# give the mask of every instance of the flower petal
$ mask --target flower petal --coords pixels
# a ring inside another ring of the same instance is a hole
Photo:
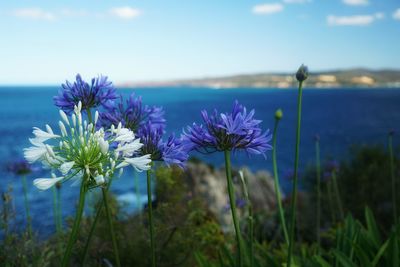
[[[55,178],[39,178],[34,180],[33,183],[39,190],[46,190],[55,185],[55,184],[65,178],[63,177],[57,177]]]

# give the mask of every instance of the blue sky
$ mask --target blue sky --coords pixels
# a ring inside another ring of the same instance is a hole
[[[23,0],[19,1],[0,1],[0,31],[1,35],[0,64],[0,84],[59,84],[66,79],[73,79],[78,72],[87,77],[102,74],[108,75],[114,82],[161,80],[275,71],[294,71],[302,63],[308,64],[311,70],[324,70],[355,67],[384,68],[400,68],[400,0],[296,0],[262,1],[193,0],[169,1],[164,0],[132,1],[116,0],[112,1],[76,0],[63,1],[45,0]]]

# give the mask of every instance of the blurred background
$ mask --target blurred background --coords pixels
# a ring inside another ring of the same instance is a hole
[[[386,145],[388,131],[400,129],[400,77],[400,3],[396,0],[331,0],[233,1],[44,1],[20,1],[0,2],[0,32],[2,36],[0,55],[0,152],[2,156],[0,188],[2,193],[12,188],[13,202],[16,212],[15,223],[23,228],[24,212],[20,177],[10,172],[9,166],[22,157],[24,147],[28,147],[33,125],[42,128],[47,123],[56,128],[59,117],[53,98],[66,80],[73,81],[78,72],[87,81],[100,74],[107,75],[122,95],[127,96],[132,93],[142,96],[144,104],[163,106],[167,122],[167,132],[175,132],[178,136],[186,126],[200,121],[200,110],[212,111],[216,107],[221,113],[230,111],[235,100],[256,111],[256,118],[263,119],[262,128],[272,130],[275,110],[282,107],[284,116],[279,129],[278,155],[281,177],[290,172],[294,159],[294,151],[297,90],[294,74],[302,62],[310,67],[310,76],[305,85],[302,137],[300,157],[303,171],[315,161],[313,136],[318,133],[321,139],[321,155],[323,159],[345,160],[349,158],[349,147],[353,145]],[[31,201],[33,225],[42,235],[54,232],[52,213],[52,191],[40,192],[32,186],[32,179],[39,177],[48,177],[48,172],[36,166],[28,176],[28,196]],[[112,189],[119,199],[127,201],[130,212],[138,209],[145,201],[146,188],[144,181],[140,185],[143,203],[138,204],[134,193],[133,173],[127,172]],[[272,170],[271,154],[264,158],[237,154],[233,162],[236,167],[247,166],[253,171]],[[79,189],[65,186],[61,197],[68,203],[76,201]],[[216,167],[222,167],[223,155],[208,156],[192,154]],[[74,205],[63,207],[63,217],[73,214]],[[282,186],[285,193],[290,192],[290,179],[283,179]],[[396,147],[400,142],[394,137]]]

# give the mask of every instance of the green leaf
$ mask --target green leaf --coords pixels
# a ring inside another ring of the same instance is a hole
[[[389,242],[389,240],[387,240],[380,248],[373,261],[371,265],[374,267],[377,265],[381,257],[384,253],[385,251],[388,246]]]
[[[222,249],[222,253],[227,257],[229,262],[229,266],[236,266],[234,257],[229,249],[225,246],[223,246]]]
[[[357,265],[350,260],[347,256],[340,251],[334,248],[333,253],[337,259],[341,264],[342,266],[347,267],[357,267]]]
[[[211,263],[208,262],[203,254],[199,252],[195,252],[194,255],[196,261],[200,267],[210,267],[212,266]]]
[[[324,260],[321,256],[317,255],[315,257],[314,255],[314,260],[318,263],[320,267],[331,267],[331,263],[330,265],[325,259]]]
[[[389,257],[387,265],[388,266],[398,267],[400,263],[399,247],[398,242],[399,244],[399,238],[398,240],[396,232],[393,231],[390,237],[389,242],[388,249]]]
[[[365,209],[365,217],[367,225],[368,233],[370,234],[373,239],[373,240],[377,247],[382,243],[381,237],[379,231],[373,214],[371,210],[367,207]]]

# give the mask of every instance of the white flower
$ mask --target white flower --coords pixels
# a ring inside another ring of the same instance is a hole
[[[122,152],[122,155],[125,157],[131,157],[133,154],[135,152],[143,146],[139,139],[135,139],[133,142],[125,144],[121,146],[117,147],[116,152]]]
[[[66,162],[61,165],[60,168],[59,168],[62,174],[65,175],[71,170],[75,163],[74,161],[68,161],[70,162]]]
[[[123,162],[119,164],[116,168],[121,168],[130,165],[135,168],[136,171],[140,172],[145,170],[149,170],[151,167],[150,165],[151,161],[150,154],[145,155],[140,157],[130,158],[125,158]]]
[[[24,156],[26,160],[30,163],[33,163],[38,160],[44,158],[47,153],[47,150],[44,144],[40,145],[42,146],[34,146],[27,148],[24,149]]]
[[[118,131],[117,136],[114,140],[123,144],[124,143],[132,142],[135,138],[135,136],[133,132],[126,128],[122,128],[122,129]]]
[[[33,183],[39,190],[46,190],[55,185],[55,184],[65,178],[63,177],[56,177],[54,178],[39,178],[34,180]]]
[[[46,141],[46,140],[60,137],[61,136],[50,133],[44,131],[39,128],[35,127],[33,127],[33,134],[35,135],[35,139],[40,140],[42,142]]]
[[[117,167],[121,175],[123,171],[122,168],[130,165],[138,171],[149,170],[151,161],[150,155],[138,157],[132,157],[142,146],[139,139],[135,139],[135,135],[131,130],[122,127],[120,122],[116,128],[113,126],[109,129],[104,130],[103,128],[96,130],[95,124],[88,124],[86,120],[82,123],[82,115],[81,113],[82,105],[80,101],[74,108],[74,113],[70,118],[62,111],[59,112],[62,119],[58,122],[62,136],[54,134],[50,126],[46,125],[47,133],[38,128],[34,128],[34,132],[35,138],[29,139],[33,146],[24,150],[25,157],[30,163],[40,160],[44,166],[61,173],[62,177],[50,179],[46,178],[36,179],[34,184],[41,190],[48,189],[60,180],[66,181],[72,179],[74,185],[84,183],[89,189],[105,183],[114,176]],[[96,124],[100,113],[96,111],[94,122]],[[49,142],[45,142],[50,139],[56,139]]]

